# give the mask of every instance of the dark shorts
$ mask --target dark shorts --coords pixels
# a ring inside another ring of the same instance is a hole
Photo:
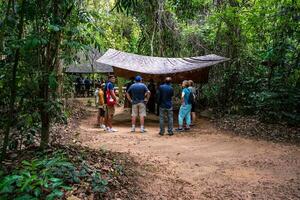
[[[196,107],[195,103],[193,103],[191,108],[191,112],[195,112],[195,105]]]
[[[101,117],[105,117],[105,112],[104,108],[99,108],[98,110],[100,118]]]

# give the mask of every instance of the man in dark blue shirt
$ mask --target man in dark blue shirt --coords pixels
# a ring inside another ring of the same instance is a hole
[[[165,112],[167,112],[168,122],[168,133],[169,135],[173,135],[173,111],[172,98],[174,94],[173,87],[172,89],[171,82],[171,77],[167,77],[164,84],[160,85],[159,90],[158,99],[160,103],[159,110],[160,126],[160,130],[159,134],[162,135],[164,135],[165,130],[164,125],[164,118]]]
[[[144,128],[144,118],[146,115],[146,105],[145,105],[149,99],[150,95],[150,92],[147,87],[143,82],[142,84],[142,77],[140,76],[136,76],[135,81],[137,82],[132,85],[131,85],[127,91],[126,95],[128,99],[132,104],[132,127],[131,132],[135,132],[136,117],[138,116],[140,117],[141,131],[143,133],[147,131]]]

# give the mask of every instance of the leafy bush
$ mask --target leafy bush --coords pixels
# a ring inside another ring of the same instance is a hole
[[[261,66],[256,68],[254,72],[255,76],[247,71],[252,69],[244,69],[243,73],[239,73],[237,82],[233,85],[231,79],[226,77],[233,76],[234,70],[232,69],[227,71],[221,76],[225,77],[219,81],[212,80],[207,84],[202,87],[202,93],[201,98],[205,100],[206,105],[224,113],[232,113],[246,115],[255,115],[259,116],[261,120],[266,122],[277,123],[279,122],[291,125],[296,125],[300,123],[300,90],[298,86],[299,79],[292,80],[290,84],[285,80],[284,73],[278,73],[270,80],[266,77],[264,67]]]
[[[91,185],[93,191],[97,193],[102,193],[106,192],[108,182],[104,179],[102,179],[99,173],[91,169],[87,164],[83,162],[78,165],[78,167],[67,159],[65,155],[58,151],[49,157],[42,157],[36,158],[30,161],[22,160],[22,165],[16,169],[13,173],[6,175],[0,172],[0,199],[45,199],[49,200],[62,198],[65,191],[72,189],[71,185],[80,183],[81,180],[83,180]]]

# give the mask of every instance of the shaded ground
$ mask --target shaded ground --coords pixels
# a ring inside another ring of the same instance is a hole
[[[115,133],[107,133],[95,126],[96,116],[96,110],[89,107],[90,115],[81,121],[77,129],[78,135],[77,141],[90,148],[109,150],[128,153],[141,165],[136,170],[139,176],[138,184],[145,194],[143,199],[300,199],[300,150],[297,146],[281,144],[276,144],[271,142],[246,139],[219,131],[208,121],[204,119],[200,119],[196,127],[191,132],[162,137],[158,135],[158,120],[156,116],[149,116],[146,121],[146,127],[149,131],[145,134],[137,133],[130,133],[130,114],[118,108],[114,123],[119,132]]]

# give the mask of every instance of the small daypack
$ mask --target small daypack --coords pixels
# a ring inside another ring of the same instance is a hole
[[[189,104],[194,104],[195,102],[195,97],[193,93],[193,92],[190,91],[188,101]]]

